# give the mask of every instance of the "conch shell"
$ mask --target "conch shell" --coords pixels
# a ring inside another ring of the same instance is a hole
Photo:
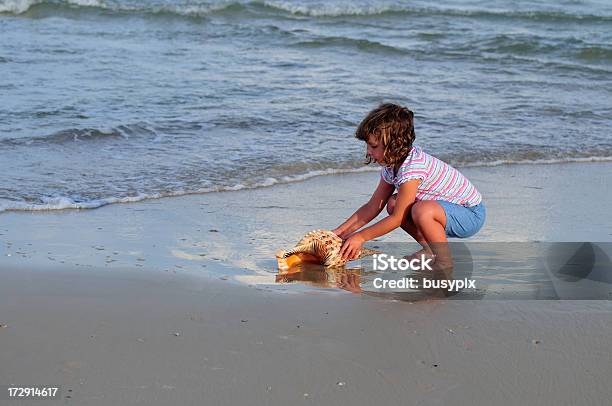
[[[277,252],[276,257],[280,271],[287,271],[288,269],[301,263],[309,263],[320,264],[326,267],[343,267],[347,261],[342,259],[339,253],[343,243],[342,239],[329,230],[315,230],[308,233],[297,243],[295,247],[287,251],[283,250]],[[360,251],[357,259],[380,252],[378,251],[362,248]]]

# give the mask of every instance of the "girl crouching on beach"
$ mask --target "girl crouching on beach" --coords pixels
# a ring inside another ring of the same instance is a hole
[[[382,166],[380,181],[371,198],[333,232],[344,240],[340,253],[344,259],[353,259],[357,256],[364,242],[386,234],[400,226],[424,248],[409,257],[417,258],[422,255],[433,256],[436,262],[447,256],[447,237],[467,238],[477,233],[485,223],[486,209],[481,195],[470,181],[456,169],[413,144],[415,137],[413,112],[406,108],[395,104],[382,104],[367,115],[357,128],[355,137],[367,143],[366,163],[375,162]],[[361,230],[386,207],[389,216],[370,226]]]

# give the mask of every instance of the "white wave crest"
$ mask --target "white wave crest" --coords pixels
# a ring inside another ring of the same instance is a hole
[[[20,14],[25,12],[32,6],[38,4],[42,2],[42,0],[4,0],[0,2],[0,13],[7,13]]]
[[[102,0],[0,0],[0,13],[22,14],[28,11],[31,7],[45,3],[61,5],[88,7],[95,7],[115,11],[138,12],[150,12],[154,13],[163,12],[168,12],[180,15],[188,16],[201,16],[225,9],[233,4],[241,4],[238,2],[228,1],[215,4],[189,5],[157,6],[144,4],[139,6],[112,2],[106,2]]]
[[[274,1],[268,0],[262,2],[263,5],[285,11],[294,14],[298,14],[316,17],[362,16],[375,15],[389,12],[398,11],[402,11],[405,9],[392,4],[384,2],[374,5],[355,4],[355,2],[347,2],[332,4],[321,2],[316,2],[312,4],[297,4],[287,1]]]
[[[24,13],[34,6],[46,2],[43,0],[2,0],[0,3],[0,13],[5,13],[20,14]],[[86,7],[94,7],[107,8],[107,5],[103,1],[99,0],[64,0],[63,3],[71,5],[81,6]]]
[[[101,207],[109,204],[122,203],[131,203],[146,200],[197,194],[202,194],[215,192],[236,191],[246,189],[253,189],[272,186],[278,184],[292,183],[301,181],[318,176],[346,173],[368,172],[378,170],[377,168],[367,167],[362,168],[348,169],[335,169],[331,168],[323,170],[316,170],[308,172],[304,174],[285,176],[278,178],[267,178],[259,182],[248,185],[239,183],[231,186],[219,186],[199,189],[192,191],[185,191],[181,190],[166,192],[147,194],[142,193],[134,196],[124,197],[111,197],[81,202],[65,196],[53,197],[45,198],[43,203],[28,203],[3,199],[0,199],[0,213],[6,211],[44,211],[74,209],[92,209]]]
[[[106,2],[102,0],[0,0],[0,12],[19,14],[25,13],[33,6],[44,3],[89,7],[95,7],[117,11],[168,12],[186,16],[201,16],[223,10],[234,5],[241,5],[245,6],[251,4],[261,5],[296,15],[304,15],[316,17],[364,16],[396,11],[405,11],[396,5],[385,3],[373,5],[360,5],[353,2],[346,2],[334,4],[327,4],[323,2],[308,4],[296,4],[288,1],[250,0],[228,0],[202,4],[157,5],[144,3],[139,5],[129,4],[123,4],[116,2]]]
[[[202,3],[183,3],[174,5],[166,4],[155,4],[145,1],[135,3],[131,2],[125,3],[115,0],[0,0],[0,13],[23,14],[33,6],[44,3],[51,4],[90,7],[96,7],[116,11],[132,12],[161,13],[167,12],[190,17],[204,16],[213,13],[224,10],[236,5],[241,6],[258,5],[297,15],[318,17],[368,16],[390,13],[441,14],[472,17],[489,16],[535,19],[592,19],[609,21],[612,16],[606,15],[569,14],[548,10],[526,10],[518,11],[507,9],[471,8],[448,8],[437,6],[417,6],[404,3],[397,4],[388,1],[371,3],[367,2],[343,1],[333,4],[321,1],[295,3],[287,0],[220,0]]]
[[[62,196],[45,198],[43,203],[30,203],[0,199],[0,212],[7,211],[45,211],[71,209],[94,209],[108,204],[117,203],[127,203],[140,201],[149,198],[155,198],[156,196],[152,195],[138,194],[140,195],[121,198],[116,198],[96,199],[83,202],[79,202],[69,197]]]
[[[603,162],[612,162],[612,156],[592,156],[590,157],[570,157],[547,159],[520,159],[516,160],[510,159],[504,159],[492,161],[480,161],[461,163],[453,163],[454,166],[461,167],[492,167],[506,165],[544,165],[551,164],[574,163]]]
[[[235,191],[268,187],[279,184],[285,184],[299,182],[315,177],[321,176],[343,174],[369,172],[375,172],[381,169],[377,166],[365,166],[357,168],[330,168],[322,170],[315,170],[300,174],[283,176],[276,178],[266,178],[259,182],[247,185],[240,183],[230,186],[219,186],[204,188],[192,191],[181,190],[148,194],[142,193],[134,196],[122,197],[112,197],[81,202],[65,196],[46,198],[43,203],[28,203],[4,199],[0,199],[0,212],[11,211],[44,211],[74,209],[92,209],[101,207],[109,204],[138,202],[138,201],[207,193]],[[458,168],[473,167],[490,167],[506,165],[538,165],[572,163],[607,162],[612,162],[612,156],[593,156],[591,157],[570,157],[554,159],[525,160],[517,160],[507,159],[492,161],[480,161],[465,163],[450,162]]]

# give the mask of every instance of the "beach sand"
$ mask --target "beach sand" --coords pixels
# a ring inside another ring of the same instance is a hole
[[[215,405],[354,404],[358,405],[455,404],[494,404],[607,405],[611,396],[612,357],[608,347],[612,333],[612,305],[609,300],[511,300],[459,301],[434,299],[412,302],[299,284],[275,284],[275,250],[293,245],[300,236],[313,228],[334,228],[367,199],[378,180],[377,172],[316,177],[302,182],[251,190],[194,195],[107,206],[94,210],[43,212],[9,212],[0,214],[0,250],[2,281],[0,288],[0,386],[61,386],[61,403],[80,405]],[[474,241],[612,241],[612,222],[609,216],[612,163],[576,163],[570,164],[504,166],[462,169],[484,195],[488,211],[487,223]],[[397,230],[377,242],[407,242],[409,237]],[[0,400],[0,404],[40,404],[40,400]]]

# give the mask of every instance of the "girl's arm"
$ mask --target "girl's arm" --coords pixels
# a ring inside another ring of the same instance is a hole
[[[362,230],[350,236],[344,243],[341,249],[340,254],[344,259],[348,259],[356,257],[364,242],[386,234],[399,227],[408,214],[411,207],[415,200],[418,186],[421,180],[411,180],[404,183],[400,186],[393,213],[387,217],[373,225]]]
[[[379,214],[385,206],[394,189],[393,185],[388,184],[381,178],[377,187],[369,201],[362,206],[341,225],[332,231],[342,239],[346,238],[352,233],[367,224]]]

